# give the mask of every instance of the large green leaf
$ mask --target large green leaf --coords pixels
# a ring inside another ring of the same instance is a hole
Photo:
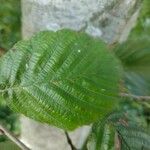
[[[23,114],[39,121],[57,126],[66,129],[73,129],[84,124],[89,124],[107,113],[117,106],[119,89],[118,89],[121,73],[120,64],[113,54],[110,53],[106,48],[104,43],[96,39],[94,39],[83,33],[80,33],[68,30],[61,30],[57,32],[45,31],[39,33],[27,41],[22,41],[18,43],[7,53],[0,60],[0,83],[1,93],[7,101],[7,105],[15,111]]]

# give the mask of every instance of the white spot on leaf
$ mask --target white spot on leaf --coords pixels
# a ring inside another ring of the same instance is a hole
[[[105,89],[101,89],[102,92],[105,92],[107,90]]]

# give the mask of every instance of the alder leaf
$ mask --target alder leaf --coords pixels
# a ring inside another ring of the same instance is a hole
[[[122,70],[119,62],[112,53],[108,51],[104,43],[101,41],[90,37],[86,34],[64,29],[56,32],[46,31],[38,33],[29,40],[19,42],[8,52],[4,56],[0,58],[0,93],[5,99],[9,107],[15,111],[41,122],[50,124],[65,129],[71,130],[79,126],[86,124],[90,124],[109,112],[117,106],[118,99],[119,85]]]

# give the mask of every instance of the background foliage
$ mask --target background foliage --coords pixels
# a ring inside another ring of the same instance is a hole
[[[21,31],[20,33],[21,27],[21,23],[20,19],[21,15],[20,0],[0,0],[0,56],[12,47],[17,41],[21,39]],[[5,103],[1,103],[1,97],[0,99],[0,122],[11,131],[17,135],[19,134],[19,127],[18,116],[14,113],[8,108]],[[18,149],[13,143],[8,141],[6,137],[1,135],[0,136],[0,145],[0,149],[5,149],[9,150],[10,148],[15,150]],[[7,140],[7,143],[3,142],[6,141]]]
[[[6,49],[7,50],[13,46],[19,39],[20,41],[21,36],[20,32],[21,26],[20,15],[21,17],[20,0],[4,0],[0,0],[0,48]]]

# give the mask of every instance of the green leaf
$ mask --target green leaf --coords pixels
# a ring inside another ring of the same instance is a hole
[[[118,142],[120,143],[119,146],[121,150],[142,150],[140,149],[146,150],[150,150],[149,146],[150,144],[150,134],[147,130],[147,132],[140,126],[139,125],[135,118],[139,116],[133,116],[130,111],[130,113],[128,113],[129,109],[128,111],[117,111],[110,114],[103,119],[93,124],[91,133],[90,134],[87,141],[86,146],[84,146],[84,149],[89,150],[114,150],[117,144],[116,142]],[[117,141],[116,141],[116,137],[118,137]],[[132,119],[131,117],[132,115]]]
[[[121,125],[117,127],[118,134],[121,141],[121,150],[142,150],[140,149],[146,150],[150,150],[150,134],[147,132],[146,132],[140,128],[138,128],[136,124],[136,126],[126,126],[128,127]]]
[[[83,33],[67,30],[61,30],[57,32],[45,31],[39,33],[27,41],[18,42],[13,48],[0,59],[0,83],[1,93],[6,100],[9,107],[15,111],[23,114],[38,121],[54,125],[61,128],[71,130],[79,126],[92,123],[109,112],[117,106],[119,89],[119,83],[121,76],[121,69],[119,61],[115,57],[114,55],[107,50],[105,44],[101,41],[94,39]]]
[[[112,125],[111,126],[108,122],[107,124],[104,120],[102,120],[98,122],[94,124],[93,123],[92,131],[88,139],[87,145],[87,149],[90,150],[114,150],[114,144],[115,130]]]

